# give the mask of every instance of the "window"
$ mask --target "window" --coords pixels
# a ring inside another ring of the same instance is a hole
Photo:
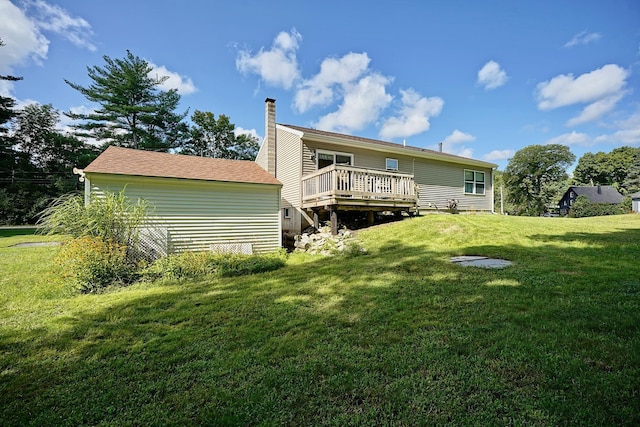
[[[398,160],[396,159],[390,158],[386,158],[386,170],[398,171]]]
[[[472,194],[485,195],[485,172],[469,170],[464,170],[464,176],[465,194]]]
[[[333,152],[329,151],[317,150],[317,169],[321,169],[325,167],[329,166],[333,164],[342,165],[353,165],[353,154],[345,153]]]
[[[291,215],[290,208],[286,207],[282,209],[283,211],[283,218],[286,219],[290,219],[291,217]]]

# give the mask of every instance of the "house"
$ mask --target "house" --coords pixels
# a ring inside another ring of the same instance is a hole
[[[632,201],[632,211],[636,213],[640,213],[640,192],[633,193],[630,197]]]
[[[559,203],[560,215],[567,215],[578,196],[583,195],[587,196],[592,203],[597,203],[618,204],[623,202],[623,197],[614,187],[610,186],[596,185],[598,186],[570,186],[561,199]]]
[[[166,253],[193,250],[213,250],[260,253],[275,250],[282,246],[280,212],[281,183],[253,161],[218,159],[136,150],[110,146],[82,171],[77,171],[85,178],[85,203],[89,203],[89,196],[98,196],[105,191],[118,192],[124,189],[127,197],[133,199],[144,199],[149,202],[152,211],[148,223],[147,232],[159,238],[160,252]]]
[[[366,213],[368,221],[372,224],[375,212],[416,213],[446,209],[454,204],[459,211],[493,212],[493,170],[498,166],[487,162],[416,147],[291,125],[277,124],[275,100],[267,98],[265,102],[265,138],[255,161],[283,183],[281,204],[283,233],[289,237],[299,233],[310,224],[317,228],[320,219],[330,218],[333,232],[337,231],[338,216],[354,212]]]

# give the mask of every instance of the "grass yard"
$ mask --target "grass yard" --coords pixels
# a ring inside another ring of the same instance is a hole
[[[482,215],[432,215],[363,230],[358,236],[369,254],[346,258],[293,254],[284,268],[273,272],[235,278],[204,278],[195,281],[143,283],[97,295],[78,295],[51,277],[49,272],[57,247],[10,247],[17,242],[46,239],[40,236],[18,234],[0,237],[0,425],[408,425],[640,425],[640,215],[576,219],[506,217]],[[458,255],[484,255],[512,260],[514,265],[503,270],[488,270],[451,265],[448,258]]]

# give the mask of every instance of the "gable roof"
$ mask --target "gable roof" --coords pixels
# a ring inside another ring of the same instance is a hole
[[[256,163],[248,160],[232,160],[163,153],[110,146],[84,169],[84,173],[97,173],[121,175],[174,178],[213,181],[282,185],[279,181]]]
[[[384,141],[325,131],[293,125],[285,124],[277,124],[279,126],[299,132],[302,139],[307,138],[335,144],[350,145],[377,150],[378,151],[390,152],[412,156],[417,156],[454,163],[490,168],[497,168],[497,164],[455,155],[434,150],[410,146]]]
[[[592,203],[606,203],[615,204],[622,203],[624,198],[613,186],[571,186],[566,192],[574,191],[577,196],[582,195],[587,196]]]

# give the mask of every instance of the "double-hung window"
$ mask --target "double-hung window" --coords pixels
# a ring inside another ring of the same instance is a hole
[[[468,170],[464,170],[464,178],[465,194],[470,194],[485,195],[485,172],[480,171]]]

